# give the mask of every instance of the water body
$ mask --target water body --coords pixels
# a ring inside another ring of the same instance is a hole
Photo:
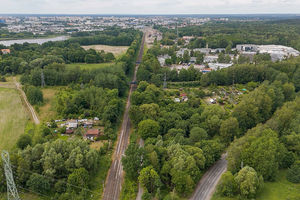
[[[14,40],[10,40],[0,41],[0,44],[7,46],[11,46],[13,44],[22,44],[26,42],[29,43],[33,43],[42,44],[46,42],[53,41],[53,42],[56,41],[63,41],[68,39],[70,37],[68,36],[59,36],[57,37],[51,38],[47,38],[31,39],[26,39]]]

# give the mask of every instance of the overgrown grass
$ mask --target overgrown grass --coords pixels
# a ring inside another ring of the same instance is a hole
[[[268,182],[264,183],[264,187],[263,188],[258,194],[256,199],[259,200],[299,200],[300,198],[300,184],[294,184],[288,181],[287,182],[286,176],[287,170],[281,170],[276,178],[276,181],[272,182]],[[213,200],[239,200],[239,198],[237,197],[231,198],[221,197],[215,193],[212,199]]]
[[[100,157],[100,162],[97,174],[94,177],[91,181],[91,187],[93,192],[94,190],[93,198],[90,199],[94,200],[98,200],[101,199],[103,192],[103,187],[105,183],[107,174],[110,167],[111,161],[111,152],[108,153]]]
[[[42,198],[34,194],[28,193],[22,193],[24,192],[19,190],[19,195],[22,200],[45,200],[48,198]],[[0,193],[0,200],[7,200],[7,194],[5,193]]]
[[[54,103],[55,97],[56,92],[58,91],[60,87],[47,87],[42,89],[44,101],[44,104],[41,106],[39,108],[38,116],[41,122],[46,121],[51,119],[55,119],[55,118],[57,115],[56,111],[54,107]]]
[[[97,69],[105,67],[112,66],[115,64],[113,63],[98,63],[94,64],[78,63],[71,63],[73,64],[68,64],[65,66],[70,67],[80,67],[80,69],[87,69],[85,70],[93,69]]]
[[[6,149],[9,150],[14,147],[20,135],[24,133],[25,127],[30,118],[25,108],[22,103],[20,96],[16,90],[12,89],[0,88],[0,150]]]

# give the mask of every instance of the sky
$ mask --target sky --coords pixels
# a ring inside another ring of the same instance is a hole
[[[300,0],[0,0],[0,14],[267,14],[271,13],[282,14],[280,13],[296,14],[300,14]]]

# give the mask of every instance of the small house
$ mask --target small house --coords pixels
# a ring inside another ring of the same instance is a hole
[[[88,140],[94,141],[95,139],[95,138],[99,137],[100,133],[99,129],[88,129],[84,135],[85,140],[86,139],[90,139]]]
[[[175,98],[174,101],[176,103],[180,103],[180,99],[179,98]]]
[[[2,54],[10,54],[11,50],[10,52],[10,49],[1,49]]]
[[[85,128],[92,128],[93,126],[93,121],[91,120],[89,120],[83,123],[83,124]]]
[[[71,120],[67,122],[67,128],[72,129],[73,128],[77,128],[78,126],[78,121],[76,120]]]

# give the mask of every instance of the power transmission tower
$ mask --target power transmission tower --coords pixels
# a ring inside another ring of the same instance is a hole
[[[11,169],[10,162],[9,153],[7,151],[3,150],[1,156],[3,161],[5,174],[7,185],[7,194],[8,200],[20,200],[16,186],[14,181],[13,174]]]

